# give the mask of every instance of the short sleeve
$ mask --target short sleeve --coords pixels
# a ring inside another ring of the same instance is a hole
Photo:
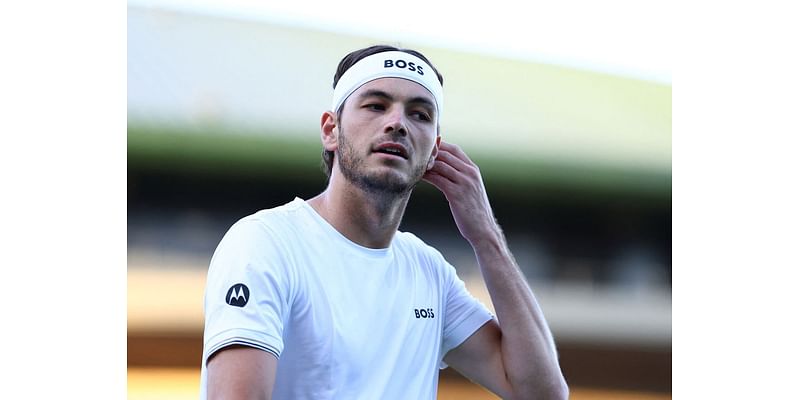
[[[457,276],[455,268],[445,261],[445,286],[447,290],[445,297],[445,307],[443,337],[441,349],[440,360],[451,350],[462,343],[493,317],[489,310],[479,301],[468,292],[463,281]],[[441,360],[440,365],[441,369],[447,368],[447,364]]]
[[[244,219],[233,225],[220,242],[212,258],[209,269],[204,301],[205,319],[203,363],[218,350],[231,345],[243,345],[257,348],[268,352],[279,358],[283,348],[282,332],[290,310],[292,270],[285,251],[281,251],[279,240],[262,220]]]

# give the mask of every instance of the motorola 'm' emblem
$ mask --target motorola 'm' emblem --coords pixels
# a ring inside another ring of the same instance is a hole
[[[232,306],[242,307],[246,305],[249,299],[249,290],[247,286],[241,283],[237,283],[231,287],[228,291],[226,295],[226,303]]]

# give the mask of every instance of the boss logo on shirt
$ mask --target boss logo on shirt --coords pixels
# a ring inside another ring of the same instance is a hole
[[[421,319],[434,318],[434,311],[431,307],[426,309],[414,309],[414,311],[416,318]]]
[[[247,286],[241,283],[237,283],[230,288],[227,292],[226,297],[226,303],[232,306],[241,307],[247,304],[249,297],[249,290]]]

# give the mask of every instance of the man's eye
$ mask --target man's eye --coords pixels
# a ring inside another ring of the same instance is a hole
[[[416,112],[412,112],[412,116],[413,116],[418,119],[424,121],[431,121],[431,119],[429,115],[425,112],[414,111]]]
[[[364,106],[365,108],[376,111],[381,111],[385,110],[385,107],[384,106],[380,104],[376,104],[372,103],[373,104],[368,104]]]

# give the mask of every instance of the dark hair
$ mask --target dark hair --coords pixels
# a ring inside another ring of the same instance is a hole
[[[388,45],[376,45],[361,49],[356,50],[348,54],[340,61],[333,79],[333,88],[335,89],[338,82],[341,77],[349,68],[362,59],[371,55],[383,52],[392,51],[399,51],[414,55],[429,64],[437,76],[439,81],[443,86],[443,77],[427,58],[419,52],[414,50],[400,48]],[[334,152],[323,149],[322,154],[322,162],[321,167],[327,178],[330,178],[333,164]],[[336,110],[332,110],[336,113],[337,125],[341,123],[341,113],[344,107],[345,102]]]

